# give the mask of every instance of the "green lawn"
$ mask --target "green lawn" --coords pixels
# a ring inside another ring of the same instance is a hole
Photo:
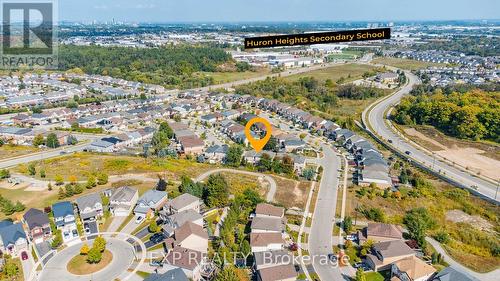
[[[384,281],[384,276],[378,272],[367,272],[369,273],[365,273],[366,281]]]

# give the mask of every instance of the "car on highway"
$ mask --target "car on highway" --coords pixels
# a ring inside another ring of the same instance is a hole
[[[407,150],[406,152],[405,150],[405,154],[410,155],[411,155],[411,152]]]
[[[58,154],[63,155],[68,153],[65,151],[60,151],[60,153]]]
[[[137,224],[141,223],[144,219],[144,217],[142,216],[137,216],[136,220],[135,221],[136,225]]]
[[[478,186],[477,185],[473,185],[472,184],[471,189],[478,190]]]
[[[394,142],[390,139],[388,139],[389,144],[390,143],[392,143]]]
[[[21,256],[22,260],[27,260],[28,259],[28,255],[26,251],[22,251],[24,252],[21,252]]]

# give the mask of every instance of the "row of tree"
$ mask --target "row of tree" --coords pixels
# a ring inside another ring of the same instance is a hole
[[[182,176],[181,183],[178,190],[182,193],[188,193],[203,199],[205,203],[208,207],[223,207],[227,205],[229,201],[229,188],[228,184],[223,175],[219,174],[210,175],[205,183],[198,182],[196,183],[190,178],[186,176]]]
[[[413,95],[403,98],[391,118],[399,124],[406,125],[431,125],[448,135],[464,139],[478,140],[483,139],[500,142],[500,96],[498,91],[494,92],[489,92],[478,89],[473,89],[466,92],[461,92],[457,91],[447,92],[440,88],[430,88],[425,86],[417,86],[412,92]]]

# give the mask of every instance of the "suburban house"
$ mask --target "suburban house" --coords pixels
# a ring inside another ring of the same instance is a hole
[[[146,191],[137,201],[137,205],[134,209],[134,213],[137,217],[141,216],[146,217],[151,217],[154,213],[155,210],[159,210],[164,204],[168,198],[168,193],[165,191],[160,191],[153,189]]]
[[[189,155],[197,155],[202,153],[205,145],[203,140],[197,136],[195,135],[193,136],[189,136],[179,137],[178,139],[181,146],[181,150],[184,154]]]
[[[251,249],[253,253],[260,252],[270,251],[275,250],[279,250],[283,249],[285,242],[283,238],[281,233],[250,233],[250,243]]]
[[[123,186],[113,190],[109,198],[110,206],[110,212],[115,216],[127,216],[130,214],[138,199],[138,190],[134,189],[127,186]]]
[[[375,242],[381,242],[395,240],[399,240],[403,239],[402,229],[399,225],[380,223],[368,223],[368,226],[362,230],[358,232],[358,238],[361,244],[365,241],[369,239]]]
[[[161,274],[152,273],[149,276],[144,279],[144,281],[163,281],[167,280],[184,281],[189,281],[189,279],[181,268],[175,268],[170,270],[169,270]]]
[[[52,236],[52,234],[49,219],[47,214],[42,211],[37,209],[31,208],[23,215],[23,220],[26,225],[29,232],[28,234],[33,243],[37,244],[44,241]]]
[[[208,235],[205,229],[201,226],[192,222],[188,221],[180,227],[176,229],[174,233],[175,239],[175,245],[185,248],[201,252],[206,253],[208,249]]]
[[[256,217],[252,219],[251,228],[251,232],[254,233],[284,233],[286,223],[284,219],[273,217]]]
[[[286,264],[284,265],[280,265],[272,267],[260,269],[257,273],[257,281],[294,281],[297,277],[297,273],[293,264]]]
[[[82,221],[95,221],[99,217],[103,216],[103,205],[102,200],[99,193],[92,193],[80,197],[76,199],[76,204],[78,208]]]
[[[188,222],[192,222],[202,227],[204,223],[203,220],[203,216],[197,212],[191,209],[190,209],[175,213],[169,216],[165,216],[164,214],[160,213],[160,218],[164,220],[164,224],[162,226],[163,231],[169,236],[174,235],[174,230],[182,226]]]
[[[415,256],[412,256],[399,260],[393,263],[391,267],[391,280],[412,281],[427,281],[436,271],[436,269]]]
[[[21,223],[14,223],[8,220],[0,221],[0,251],[4,254],[8,254],[12,256],[18,256],[20,253],[20,251],[28,249],[28,243],[27,238]]]
[[[191,209],[199,213],[200,211],[201,199],[188,193],[184,193],[166,203],[163,208],[163,209],[168,215],[178,213],[187,210]]]
[[[268,268],[280,265],[291,263],[293,260],[293,258],[287,250],[272,250],[274,251],[262,252],[258,252],[254,253],[254,266],[255,270],[259,270],[264,268]]]
[[[466,275],[463,273],[458,271],[451,267],[446,267],[428,280],[431,281],[478,281],[480,280],[470,275]]]
[[[55,222],[57,229],[61,229],[63,236],[64,241],[74,238],[78,237],[77,227],[75,221],[75,216],[73,206],[71,202],[66,201],[62,201],[52,205],[52,210]]]
[[[381,242],[374,244],[372,248],[372,254],[368,254],[366,257],[366,263],[375,271],[380,271],[385,270],[391,268],[391,264],[405,258],[415,255],[414,251],[402,240],[395,240],[389,241]]]
[[[201,273],[202,269],[202,263],[204,259],[204,254],[201,252],[181,247],[176,247],[170,251],[164,259],[164,263],[173,266],[181,268],[184,272],[188,278],[192,279],[193,281],[197,281],[202,279]]]
[[[268,217],[283,218],[284,216],[284,211],[285,211],[283,207],[277,207],[267,203],[260,203],[256,205],[255,217]]]

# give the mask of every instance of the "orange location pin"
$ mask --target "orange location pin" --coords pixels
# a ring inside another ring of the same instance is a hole
[[[271,137],[272,131],[272,127],[268,120],[264,118],[260,117],[256,117],[250,120],[249,120],[245,127],[245,134],[249,142],[254,149],[258,152],[262,150]],[[256,123],[261,123],[265,125],[266,129],[266,134],[263,138],[259,139],[255,139],[251,134],[251,126]]]

